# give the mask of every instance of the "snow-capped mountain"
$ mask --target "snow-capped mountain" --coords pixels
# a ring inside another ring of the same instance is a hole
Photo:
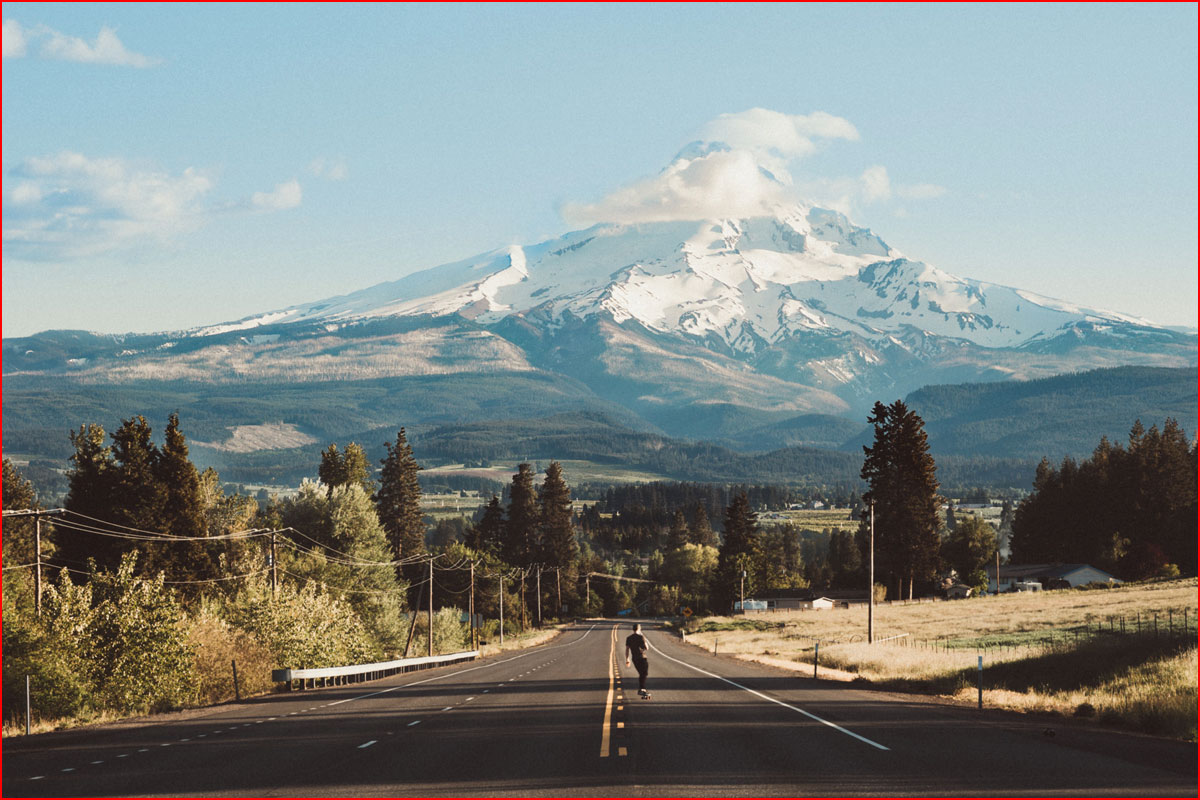
[[[1068,334],[1079,326],[1157,329],[1151,322],[1128,315],[1072,305],[1022,290],[956,277],[922,262],[908,260],[871,231],[854,225],[842,213],[801,206],[780,209],[777,217],[596,226],[529,247],[512,246],[342,296],[191,331],[200,336],[299,322],[343,326],[386,317],[457,316],[485,325],[536,312],[551,329],[569,318],[607,317],[618,323],[632,321],[655,333],[701,340],[716,338],[735,351],[750,354],[786,339],[811,334],[850,333],[881,344],[911,333],[962,340],[986,348],[1016,348]]]
[[[196,384],[285,384],[405,379],[457,381],[454,398],[496,408],[515,384],[493,378],[518,375],[524,392],[530,380],[549,380],[570,403],[621,409],[671,434],[701,437],[712,426],[781,420],[803,414],[859,415],[877,398],[893,399],[926,384],[1042,377],[1069,371],[1120,365],[1194,366],[1196,338],[1122,313],[1082,307],[1018,289],[958,277],[901,254],[872,232],[834,211],[789,201],[740,218],[600,224],[534,245],[507,247],[334,298],[173,334],[113,337],[52,334],[5,342],[4,375],[73,375],[82,383],[184,381]],[[682,152],[669,170],[719,151],[710,145]],[[450,402],[430,418],[447,419],[459,413]]]

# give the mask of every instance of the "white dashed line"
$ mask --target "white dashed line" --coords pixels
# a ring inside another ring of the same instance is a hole
[[[76,768],[72,768],[70,767],[68,768],[64,768],[60,771],[64,773],[74,772]]]
[[[45,776],[34,776],[30,778],[31,781],[40,780],[44,779]]]
[[[468,697],[464,702],[468,702],[472,701],[477,698],[473,696],[472,697]]]
[[[91,765],[97,765],[102,764],[105,762],[102,760],[97,760],[89,763],[93,764]]]
[[[149,752],[149,749],[147,748],[143,748],[138,750],[139,753]]]
[[[377,740],[371,740],[359,746],[358,745],[358,749],[364,749],[371,746],[377,742]]]
[[[444,708],[443,707],[442,712],[446,712],[447,711],[452,710],[453,707],[452,706],[448,706]]]
[[[408,724],[408,727],[412,727],[421,723],[421,720],[417,720],[412,722]]]
[[[121,754],[116,757],[118,758],[127,758],[129,754]]]

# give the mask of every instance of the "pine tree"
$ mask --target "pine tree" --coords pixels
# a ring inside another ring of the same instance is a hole
[[[112,501],[115,477],[111,448],[105,444],[106,432],[100,425],[88,424],[68,434],[75,451],[70,458],[72,468],[68,476],[68,493],[64,504],[66,509],[96,519],[106,519]],[[123,541],[115,538],[76,534],[62,536],[55,563],[75,570],[86,570],[88,558],[95,558],[98,563],[116,565],[119,561]]]
[[[702,503],[697,503],[693,512],[692,522],[689,531],[691,543],[704,546],[719,547],[720,539],[712,529],[706,509]]]
[[[506,525],[503,508],[498,497],[494,493],[486,506],[480,519],[473,525],[468,533],[467,546],[479,553],[493,555],[499,553],[504,537]]]
[[[395,559],[409,561],[400,571],[410,585],[410,604],[416,606],[418,587],[425,578],[423,565],[410,560],[425,554],[425,525],[420,506],[421,491],[417,473],[423,468],[415,460],[411,446],[407,442],[405,429],[401,427],[394,445],[389,442],[384,443],[387,453],[381,462],[380,485],[375,497],[376,508]]]
[[[675,550],[689,543],[690,536],[686,517],[682,510],[677,510],[673,517],[671,525],[668,531],[666,546],[667,551]]]
[[[876,556],[878,565],[891,574],[898,588],[907,578],[909,597],[913,594],[914,582],[931,579],[936,569],[940,541],[938,532],[940,524],[935,463],[930,455],[923,420],[899,399],[889,407],[877,401],[868,420],[874,427],[874,443],[871,447],[864,446],[865,461],[860,475],[870,486],[863,499],[875,505]],[[862,526],[869,524],[864,517]]]
[[[2,541],[4,564],[14,566],[32,563],[36,560],[35,541],[35,525],[32,519],[16,517],[4,520]],[[3,463],[3,510],[32,510],[39,509],[32,483],[23,476],[10,459],[4,458]],[[49,526],[43,525],[42,553],[45,558],[49,553],[47,532]]]
[[[744,586],[746,595],[751,595],[756,588],[750,571],[756,559],[758,534],[757,515],[750,507],[747,494],[743,491],[735,496],[726,510],[724,522],[724,541],[719,550],[715,592],[719,599],[718,608],[731,608],[734,600],[740,599],[742,587],[742,573],[747,572]]]
[[[405,429],[401,427],[394,445],[389,442],[385,443],[387,454],[381,462],[380,485],[375,497],[376,507],[396,559],[406,559],[425,553],[425,526],[420,507],[421,490],[417,475],[422,468],[415,460],[412,449],[406,440]]]
[[[174,536],[202,537],[207,535],[200,481],[195,467],[189,459],[186,440],[180,429],[178,414],[170,414],[164,436],[164,444],[155,460],[152,471],[154,478],[161,486],[162,500],[159,523],[163,531]],[[199,541],[192,541],[153,551],[147,567],[152,571],[157,567],[167,569],[169,579],[180,581],[213,579],[219,576],[219,552],[215,546]]]
[[[533,474],[530,464],[524,463],[518,465],[518,471],[512,478],[506,528],[502,556],[505,561],[513,566],[528,567],[534,563],[539,552],[538,530],[539,524],[539,513],[533,483]]]
[[[326,487],[327,497],[332,495],[333,490],[339,486],[345,485],[348,481],[345,461],[336,443],[331,443],[321,454],[321,459],[318,471],[318,477],[321,483]]]
[[[572,522],[572,509],[570,489],[564,480],[561,464],[553,460],[546,470],[544,481],[538,495],[540,561],[551,567],[565,567],[571,565],[578,556],[578,547]]]

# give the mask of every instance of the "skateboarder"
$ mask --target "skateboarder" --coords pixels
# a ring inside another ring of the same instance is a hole
[[[646,683],[649,667],[646,655],[648,648],[646,640],[642,634],[640,623],[634,623],[633,628],[633,633],[626,638],[626,666],[633,664],[639,674],[639,696],[646,700],[651,695],[646,689]]]

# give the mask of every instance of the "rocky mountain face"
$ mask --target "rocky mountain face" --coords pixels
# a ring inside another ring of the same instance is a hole
[[[874,400],[898,398],[923,385],[1033,378],[1114,365],[1194,366],[1196,338],[1117,312],[1080,307],[1013,288],[960,278],[902,255],[873,233],[834,211],[795,204],[754,218],[596,226],[529,247],[508,247],[331,299],[192,330],[149,335],[111,336],[59,331],[4,342],[4,379],[60,377],[75,386],[183,382],[193,386],[270,385],[402,379],[470,378],[472,415],[482,401],[501,409],[514,382],[492,379],[521,374],[563,378],[576,401],[590,393],[605,409],[623,408],[652,427],[676,436],[706,438],[739,426],[762,425],[803,415],[861,416]]]

